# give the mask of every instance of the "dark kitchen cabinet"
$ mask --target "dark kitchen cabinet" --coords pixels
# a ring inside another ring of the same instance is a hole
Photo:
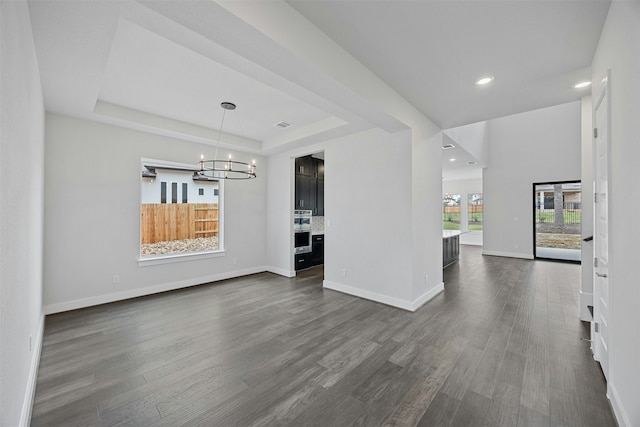
[[[314,215],[320,216],[324,216],[324,179],[318,179],[316,187],[316,202],[315,211]]]
[[[314,165],[312,169],[312,173],[313,172],[316,179],[324,179],[324,160],[320,159],[316,159],[314,158],[313,160],[315,164]]]
[[[295,158],[295,171],[296,175],[308,176],[310,177],[315,176],[315,169],[317,168],[314,164],[314,159],[310,156],[304,156],[306,157]]]
[[[453,263],[458,260],[459,256],[459,235],[455,235],[451,236],[443,237],[443,268]]]
[[[295,269],[296,271],[311,267],[312,265],[312,253],[307,253],[303,254],[296,254],[295,257]]]
[[[312,235],[312,252],[303,254],[296,254],[294,258],[295,262],[295,271],[300,270],[308,268],[315,266],[324,264],[324,235]]]
[[[311,210],[314,215],[317,215],[317,180],[312,179],[310,176],[296,175],[295,178],[295,209]]]
[[[300,209],[311,210],[314,216],[324,216],[324,161],[310,156],[300,157],[295,159],[295,194],[294,209]]]
[[[312,253],[311,262],[313,266],[320,265],[324,263],[324,234],[320,235],[312,235]]]

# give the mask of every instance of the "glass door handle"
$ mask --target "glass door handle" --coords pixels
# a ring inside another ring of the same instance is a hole
[[[606,273],[600,273],[596,272],[596,274],[595,272],[596,276],[603,278],[607,278],[608,277]]]

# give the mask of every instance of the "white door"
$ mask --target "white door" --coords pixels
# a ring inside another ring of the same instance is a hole
[[[595,193],[594,206],[594,265],[594,331],[594,358],[599,361],[605,377],[609,376],[609,339],[611,314],[608,269],[608,182],[609,170],[608,166],[610,135],[610,117],[609,72],[607,78],[603,80],[596,102],[594,113],[594,189]]]

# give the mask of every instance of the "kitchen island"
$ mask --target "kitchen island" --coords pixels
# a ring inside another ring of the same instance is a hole
[[[459,237],[461,232],[457,230],[443,230],[443,268],[448,266],[452,264],[459,259]]]

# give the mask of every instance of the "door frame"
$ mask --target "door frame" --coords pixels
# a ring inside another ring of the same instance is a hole
[[[597,140],[594,134],[592,134],[593,152],[594,202],[594,262],[593,277],[594,317],[591,326],[592,351],[595,360],[599,362],[602,371],[608,382],[611,374],[611,366],[609,362],[612,354],[612,343],[610,339],[612,329],[613,308],[611,295],[612,291],[611,281],[608,277],[610,261],[604,270],[601,265],[595,265],[599,255],[600,235],[601,231],[598,225],[598,208],[596,199],[598,190],[597,181],[598,177]],[[601,81],[597,89],[597,97],[593,105],[593,129],[598,128],[597,112],[602,102],[606,100],[604,120],[606,124],[606,143],[605,152],[607,157],[606,161],[607,177],[605,202],[607,211],[606,219],[607,227],[607,242],[604,246],[608,248],[609,232],[609,210],[611,190],[611,182],[610,178],[611,172],[610,156],[611,138],[611,70],[608,69],[606,75]],[[606,317],[604,321],[600,314],[604,311],[601,307],[602,294],[606,297]],[[606,332],[602,333],[603,327]],[[607,250],[607,261],[609,261]],[[606,281],[605,286],[601,284]]]
[[[559,262],[563,262],[575,264],[581,264],[582,261],[570,260],[551,258],[541,257],[537,255],[537,241],[536,218],[536,186],[541,185],[567,184],[574,183],[580,183],[582,193],[582,183],[581,179],[575,179],[573,180],[552,181],[544,182],[536,182],[532,184],[532,220],[533,242],[533,255],[534,259],[546,260]]]

